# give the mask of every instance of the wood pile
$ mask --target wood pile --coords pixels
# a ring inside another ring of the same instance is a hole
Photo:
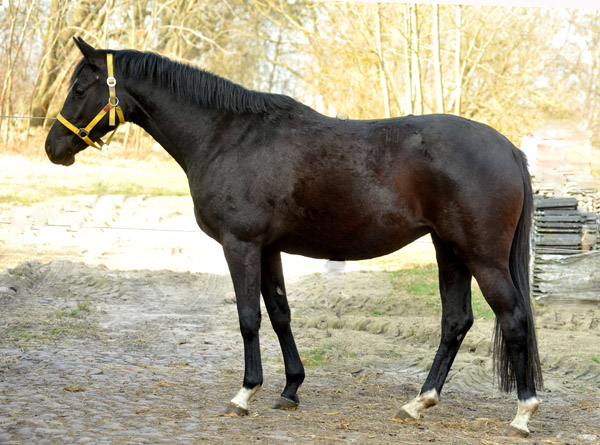
[[[533,239],[532,295],[537,299],[550,297],[564,299],[574,298],[600,301],[600,251],[599,218],[597,213],[587,210],[598,204],[597,194],[587,193],[588,198],[583,204],[576,196],[562,197],[549,197],[535,196],[535,203]]]
[[[534,219],[535,236],[534,241],[535,253],[548,254],[573,254],[600,249],[599,218],[597,213],[589,211],[583,211],[579,201],[575,197],[555,198],[546,198],[536,197]]]

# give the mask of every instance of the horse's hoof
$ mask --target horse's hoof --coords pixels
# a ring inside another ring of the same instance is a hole
[[[529,431],[525,431],[514,427],[513,426],[509,426],[506,431],[505,430],[504,436],[512,439],[521,439],[526,438],[530,435]]]
[[[401,422],[407,422],[417,420],[410,414],[405,410],[402,407],[395,415],[393,418],[394,421]]]
[[[295,410],[299,407],[299,402],[296,402],[292,400],[286,398],[282,396],[280,396],[273,406],[273,409],[290,410]]]
[[[238,417],[247,416],[249,413],[248,409],[245,409],[233,403],[229,403],[224,413],[223,412],[223,416],[232,417]]]

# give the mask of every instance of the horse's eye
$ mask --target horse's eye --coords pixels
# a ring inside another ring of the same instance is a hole
[[[81,88],[77,88],[74,90],[74,94],[76,97],[80,97],[84,95],[85,91],[85,89]]]

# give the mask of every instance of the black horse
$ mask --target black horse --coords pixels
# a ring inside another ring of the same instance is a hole
[[[158,141],[186,172],[200,229],[222,244],[234,286],[244,347],[245,369],[243,385],[226,410],[227,415],[247,415],[249,402],[263,383],[259,338],[261,316],[259,300],[261,292],[273,327],[279,339],[285,364],[286,385],[275,407],[291,410],[299,405],[297,391],[305,375],[290,326],[290,311],[286,296],[280,251],[317,258],[359,260],[391,253],[426,234],[431,234],[437,255],[442,311],[441,341],[428,376],[418,396],[399,410],[394,419],[418,418],[422,410],[436,404],[455,355],[473,322],[470,285],[474,276],[497,318],[494,345],[495,370],[502,390],[518,389],[518,412],[509,429],[509,435],[528,435],[527,423],[539,405],[536,393],[542,382],[529,290],[528,269],[532,194],[525,156],[506,138],[486,125],[451,115],[410,116],[370,121],[342,120],[326,117],[289,97],[251,91],[215,75],[147,52],[97,50],[78,39],[74,40],[84,56],[75,70],[59,122],[54,123],[47,137],[46,151],[52,163],[72,165],[75,155],[118,125],[115,114],[142,127]]]

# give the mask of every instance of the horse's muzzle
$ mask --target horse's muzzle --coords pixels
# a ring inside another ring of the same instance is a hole
[[[69,149],[57,150],[51,146],[50,142],[46,139],[45,149],[48,157],[52,163],[60,165],[68,166],[72,165],[75,161],[75,156],[73,152]]]

